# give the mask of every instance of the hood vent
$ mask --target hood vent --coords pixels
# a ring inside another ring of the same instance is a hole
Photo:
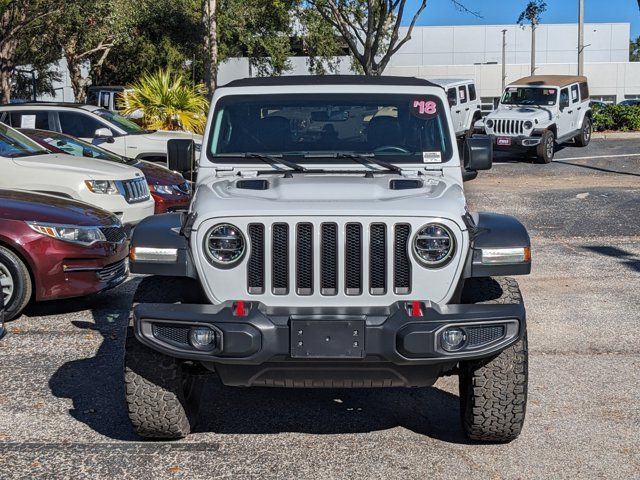
[[[237,189],[258,190],[269,190],[269,182],[264,179],[247,179],[245,180],[238,180],[235,185]]]
[[[423,181],[416,179],[395,179],[390,181],[390,190],[399,190],[418,189],[423,187]]]

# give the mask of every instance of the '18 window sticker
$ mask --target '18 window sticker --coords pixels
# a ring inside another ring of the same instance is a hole
[[[415,116],[419,118],[432,118],[437,115],[437,105],[435,101],[431,100],[418,99],[414,99],[411,103],[411,113]]]

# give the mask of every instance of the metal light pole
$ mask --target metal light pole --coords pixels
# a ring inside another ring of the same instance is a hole
[[[584,15],[584,0],[579,0],[578,23],[578,75],[580,76],[584,75]]]
[[[506,35],[507,29],[503,29],[502,32],[502,90],[503,92],[505,88],[506,76]]]

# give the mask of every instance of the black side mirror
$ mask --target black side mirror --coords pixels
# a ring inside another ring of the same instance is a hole
[[[195,169],[195,144],[193,140],[185,139],[170,139],[167,144],[168,152],[168,158],[167,165],[169,169],[179,172],[184,176]]]
[[[493,142],[491,137],[486,135],[478,135],[468,138],[464,141],[463,150],[463,156],[464,170],[469,173],[465,176],[465,180],[471,180],[476,176],[473,172],[480,170],[488,170],[492,168],[493,150]]]

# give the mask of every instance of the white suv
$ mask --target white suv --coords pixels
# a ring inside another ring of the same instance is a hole
[[[481,105],[480,100],[477,95],[476,88],[474,81],[470,79],[433,78],[428,80],[441,86],[446,92],[448,102],[451,109],[451,116],[454,127],[456,137],[462,137],[473,133],[473,127],[476,121],[481,120]]]
[[[166,162],[167,154],[167,141],[171,139],[192,139],[197,145],[201,144],[202,136],[185,132],[167,131],[152,131],[144,129],[132,121],[114,112],[92,105],[61,103],[25,103],[16,105],[8,105],[0,107],[0,121],[16,128],[35,128],[60,132],[77,137],[123,156],[138,159],[160,162]]]
[[[556,75],[526,77],[519,79],[506,87],[497,109],[486,117],[478,126],[483,123],[485,132],[493,137],[495,145],[498,149],[534,150],[539,163],[550,163],[554,156],[556,144],[573,140],[577,146],[583,147],[589,144],[592,130],[592,116],[587,78],[580,76]]]
[[[136,224],[146,217],[154,214],[155,203],[150,194],[145,177],[139,169],[127,165],[94,159],[87,159],[65,155],[51,154],[42,147],[15,130],[0,123],[0,166],[2,173],[0,177],[0,188],[28,190],[60,196],[82,201],[114,213],[126,224]]]

